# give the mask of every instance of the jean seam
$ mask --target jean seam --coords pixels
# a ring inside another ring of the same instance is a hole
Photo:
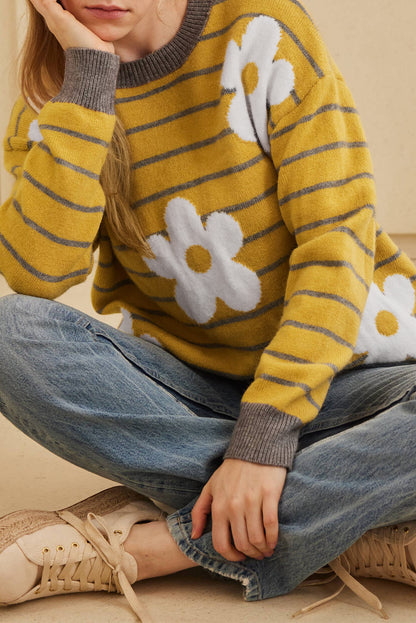
[[[201,398],[184,394],[182,388],[168,384],[164,380],[157,372],[157,370],[153,370],[149,371],[143,367],[134,355],[129,352],[121,344],[115,343],[111,336],[101,329],[98,332],[90,323],[89,326],[83,326],[88,330],[96,337],[100,336],[107,340],[131,363],[139,368],[150,378],[165,388],[169,388],[185,398],[191,401],[210,409],[214,412],[235,419],[232,411],[223,407],[225,406],[220,403],[209,402]],[[199,417],[195,413],[190,410],[193,416]],[[167,389],[164,390],[169,393]]]

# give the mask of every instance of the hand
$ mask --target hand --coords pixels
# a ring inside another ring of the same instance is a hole
[[[113,43],[104,41],[97,36],[90,30],[75,18],[70,12],[66,10],[54,0],[30,0],[34,7],[44,18],[49,30],[53,33],[64,50],[73,47],[79,47],[90,48],[104,51],[114,53],[114,47]]]
[[[214,473],[204,487],[192,511],[192,538],[200,538],[206,523],[207,516],[211,511],[212,519],[212,537],[214,549],[229,561],[242,561],[248,556],[253,558],[262,559],[266,556],[270,556],[277,544],[278,536],[278,505],[285,481],[287,472],[286,468],[253,463],[236,459],[226,459]]]

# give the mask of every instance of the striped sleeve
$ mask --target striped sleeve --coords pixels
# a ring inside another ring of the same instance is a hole
[[[10,198],[0,207],[0,270],[13,290],[20,293],[54,299],[72,286],[86,279],[92,268],[92,249],[103,215],[105,200],[99,179],[114,129],[114,98],[119,59],[115,55],[91,50],[75,49],[67,53],[64,85],[59,95],[44,105],[38,115],[20,97],[14,106],[4,144],[6,169],[16,178]],[[102,98],[100,89],[106,89],[106,97]],[[91,52],[96,62],[91,63]]]
[[[333,377],[350,362],[374,270],[374,255],[376,228],[374,218],[375,192],[372,164],[362,126],[350,92],[343,81],[332,75],[320,79],[296,108],[277,122],[270,135],[273,160],[278,171],[278,200],[285,224],[297,241],[290,258],[290,270],[285,291],[285,307],[277,333],[262,355],[253,381],[243,397],[241,412],[226,456],[262,463],[291,467],[301,427],[316,417],[323,403]]]

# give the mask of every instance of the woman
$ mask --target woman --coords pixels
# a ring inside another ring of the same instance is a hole
[[[64,459],[122,484],[58,513],[23,511],[1,519],[0,601],[6,605],[52,594],[97,589],[124,591],[138,616],[145,618],[129,584],[198,565],[243,584],[247,601],[286,594],[326,563],[351,584],[343,564],[357,575],[383,575],[386,562],[391,578],[411,584],[416,576],[412,561],[415,510],[414,399],[416,372],[415,267],[374,222],[375,195],[371,159],[353,99],[307,12],[298,1],[222,0],[118,0],[117,5],[83,0],[29,0],[30,24],[21,66],[21,95],[13,110],[5,144],[6,167],[16,178],[13,194],[0,211],[0,270],[17,294],[0,302],[0,407],[5,416],[27,434]],[[95,309],[102,313],[123,312],[119,331],[52,300],[91,273],[93,249],[100,248],[92,295]],[[374,568],[363,570],[362,551],[375,558]],[[378,599],[365,597],[381,611]]]

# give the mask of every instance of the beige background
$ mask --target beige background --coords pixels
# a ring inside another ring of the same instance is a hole
[[[411,0],[304,0],[304,4],[316,22],[334,58],[347,80],[361,115],[373,157],[378,195],[378,220],[395,238],[402,248],[416,258],[416,214],[413,181],[413,170],[416,159],[416,122],[414,114],[416,106],[416,40],[414,36],[414,25],[416,21],[416,1]],[[14,60],[19,46],[18,26],[25,4],[24,0],[0,0],[1,15],[0,30],[0,68],[3,96],[0,100],[0,133],[3,138],[11,107],[16,93]],[[10,191],[11,178],[2,168],[0,176],[0,194],[3,202]],[[23,30],[20,23],[20,39]]]

